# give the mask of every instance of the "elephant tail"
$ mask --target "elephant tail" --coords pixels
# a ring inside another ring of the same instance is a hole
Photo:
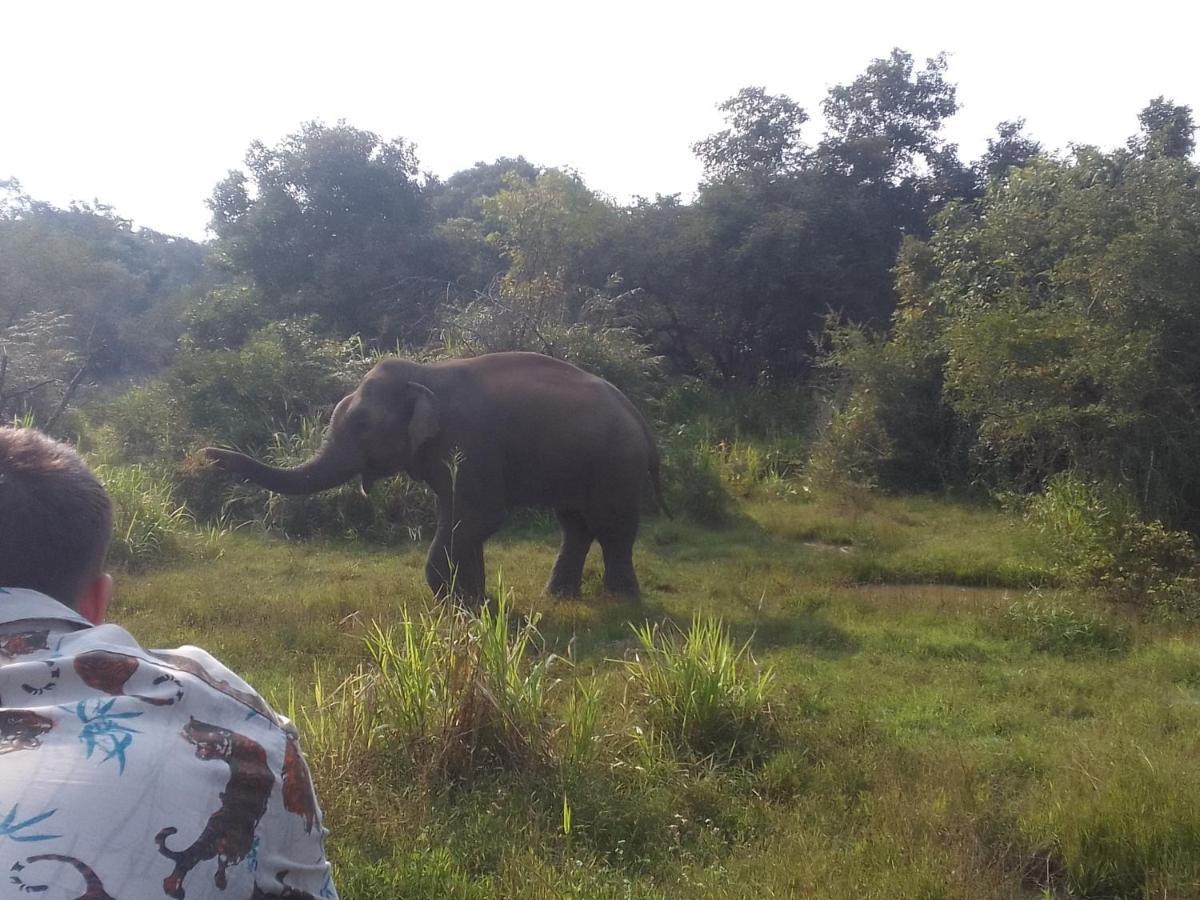
[[[649,463],[649,471],[654,492],[658,503],[662,510],[668,518],[673,520],[674,517],[666,503],[660,473],[660,458],[656,448],[652,446],[652,454]]]

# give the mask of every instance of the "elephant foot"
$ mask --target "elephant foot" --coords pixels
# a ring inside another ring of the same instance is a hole
[[[552,580],[544,588],[544,593],[549,596],[561,599],[569,599],[576,600],[581,597],[581,585],[578,583],[563,583]]]
[[[636,605],[640,604],[641,596],[639,586],[635,580],[632,584],[624,581],[615,583],[605,582],[605,592],[617,599]]]

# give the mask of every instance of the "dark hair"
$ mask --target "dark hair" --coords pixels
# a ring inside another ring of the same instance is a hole
[[[102,574],[111,534],[112,508],[108,494],[75,450],[32,429],[0,427],[0,587],[32,588],[73,607],[81,590],[94,578]]]

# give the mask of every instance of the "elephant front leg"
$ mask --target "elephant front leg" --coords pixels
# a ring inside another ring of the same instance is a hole
[[[560,551],[546,589],[548,594],[566,597],[575,597],[580,594],[583,570],[587,555],[593,540],[593,534],[586,524],[581,513],[570,510],[556,510],[563,534]]]
[[[439,529],[429,550],[426,562],[426,580],[432,592],[440,599],[453,598],[474,606],[481,602],[484,594],[485,578],[482,541],[470,540],[452,534],[450,529]]]

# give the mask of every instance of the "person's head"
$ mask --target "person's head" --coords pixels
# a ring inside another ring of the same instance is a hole
[[[93,621],[102,620],[111,592],[111,579],[103,570],[111,535],[112,509],[108,494],[74,449],[31,429],[0,427],[0,587],[26,588],[44,593],[75,609]]]

